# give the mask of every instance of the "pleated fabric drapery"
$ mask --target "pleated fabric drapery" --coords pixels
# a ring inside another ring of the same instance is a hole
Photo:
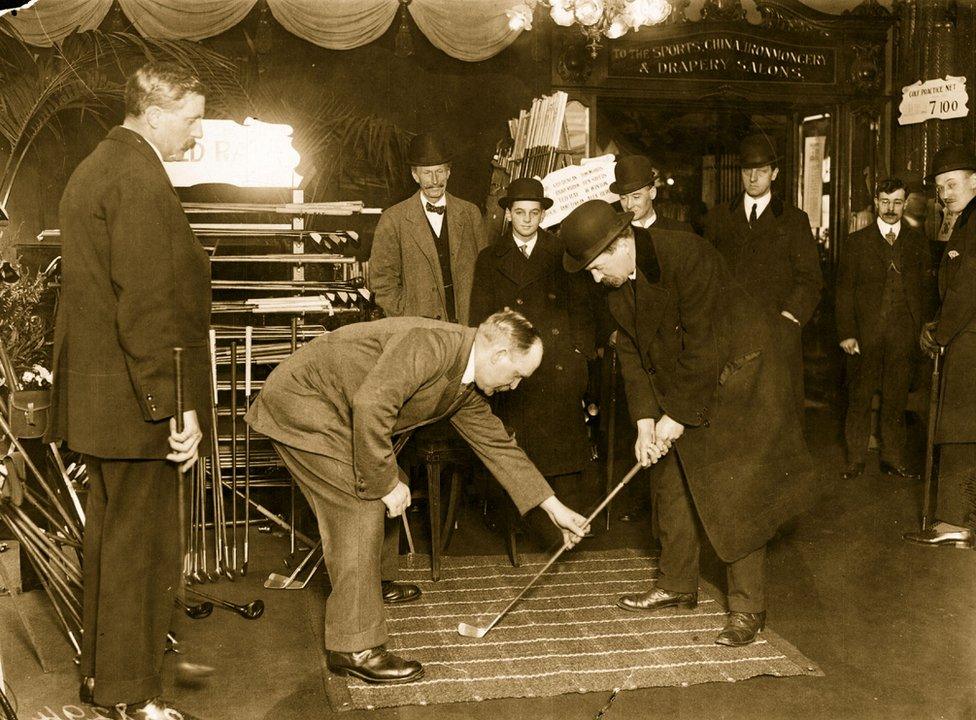
[[[511,31],[505,12],[514,4],[514,0],[411,0],[408,9],[421,32],[437,47],[452,57],[466,61],[478,61],[492,57],[512,43],[522,31]],[[267,0],[271,13],[285,29],[307,41],[326,48],[340,50],[351,49],[370,43],[387,31],[397,14],[400,0]],[[199,40],[225,32],[244,19],[258,0],[119,0],[120,7],[140,34],[153,38]],[[98,27],[111,8],[112,0],[39,0],[35,5],[2,19],[27,43],[38,46],[50,46],[60,42],[72,32],[81,32]]]

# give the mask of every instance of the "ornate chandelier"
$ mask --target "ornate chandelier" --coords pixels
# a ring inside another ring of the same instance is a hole
[[[596,57],[603,38],[613,39],[621,37],[629,31],[663,22],[670,14],[672,7],[668,0],[524,0],[506,12],[511,30],[531,30],[533,14],[536,5],[548,6],[550,18],[558,25],[566,27],[577,25],[585,37],[592,56]]]

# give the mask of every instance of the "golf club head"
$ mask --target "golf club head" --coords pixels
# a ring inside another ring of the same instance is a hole
[[[265,581],[263,585],[266,589],[284,589],[289,585],[290,577],[275,573],[271,573]]]
[[[183,606],[185,614],[192,619],[202,619],[208,617],[212,614],[214,607],[211,602],[204,602],[196,605],[191,605],[187,604]]]
[[[246,619],[252,620],[260,618],[263,614],[265,609],[265,605],[262,599],[257,599],[243,607],[245,612],[242,613],[242,617]]]
[[[182,661],[176,663],[174,670],[174,682],[177,686],[188,687],[198,687],[204,683],[214,672],[214,668],[206,665]]]
[[[485,636],[490,628],[483,628],[471,625],[467,623],[462,622],[459,623],[457,631],[459,635],[466,637],[479,639]]]

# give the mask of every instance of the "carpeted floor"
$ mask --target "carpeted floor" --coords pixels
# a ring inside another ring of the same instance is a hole
[[[424,663],[425,678],[405,685],[375,686],[350,678],[346,683],[324,671],[327,691],[335,709],[423,705],[495,698],[532,697],[661,686],[681,686],[709,682],[731,682],[757,676],[821,675],[819,668],[774,633],[766,629],[755,644],[741,648],[722,647],[712,641],[724,622],[724,609],[713,588],[702,587],[698,608],[691,610],[677,608],[655,613],[630,613],[614,607],[617,595],[647,587],[656,559],[627,550],[576,552],[557,564],[482,640],[457,635],[459,621],[483,627],[494,618],[549,558],[529,555],[517,569],[501,556],[445,557],[441,582],[431,582],[427,556],[418,555],[402,558],[400,579],[420,585],[424,594],[418,602],[388,608],[389,648],[395,652]],[[321,600],[308,603],[313,633],[321,633]]]

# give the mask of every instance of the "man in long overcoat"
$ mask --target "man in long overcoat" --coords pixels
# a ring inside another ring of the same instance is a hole
[[[727,569],[729,617],[716,642],[733,646],[751,643],[766,622],[763,571],[765,545],[777,528],[807,505],[815,473],[802,437],[783,358],[775,349],[775,335],[748,295],[734,283],[717,251],[693,233],[650,230],[649,235],[635,238],[629,213],[616,213],[607,203],[597,200],[583,203],[563,221],[560,234],[566,249],[564,265],[568,271],[589,270],[594,280],[610,287],[607,303],[618,328],[618,349],[631,415],[637,427],[636,458],[645,465],[660,461],[654,489],[661,539],[660,575],[649,592],[621,597],[617,606],[634,611],[697,605],[699,548],[698,521]]]
[[[81,698],[114,718],[188,717],[160,699],[162,661],[181,571],[175,462],[187,466],[194,461],[209,424],[199,420],[210,413],[208,342],[211,297],[209,258],[193,234],[162,162],[179,158],[201,135],[205,101],[201,82],[178,67],[161,64],[144,66],[130,77],[126,90],[126,117],[77,168],[69,179],[60,205],[63,263],[63,284],[55,333],[53,418],[48,440],[61,440],[85,457],[89,478],[84,539],[84,582]],[[185,432],[175,431],[174,347],[184,348]]]
[[[930,274],[930,255],[924,236],[902,220],[907,189],[899,178],[887,178],[878,183],[875,192],[876,221],[849,236],[842,249],[836,289],[836,322],[840,346],[848,356],[848,405],[845,424],[848,465],[843,477],[850,479],[863,473],[870,434],[872,400],[877,390],[881,392],[880,419],[880,468],[887,474],[905,477],[917,477],[906,468],[904,455],[906,439],[905,412],[917,348],[916,341],[929,312]]]
[[[795,400],[800,418],[803,423],[804,392],[802,342],[802,329],[810,320],[818,304],[823,283],[817,247],[806,213],[772,192],[772,184],[778,176],[777,153],[770,139],[762,134],[748,136],[741,141],[739,152],[743,192],[729,203],[717,205],[707,215],[705,236],[722,254],[734,278],[754,296],[778,335],[778,345],[789,363]]]
[[[509,306],[525,316],[545,340],[545,353],[539,369],[514,392],[494,396],[492,409],[513,432],[521,447],[561,498],[584,498],[581,473],[591,456],[583,405],[588,383],[588,361],[594,354],[594,315],[589,288],[581,277],[566,273],[562,266],[562,248],[556,236],[539,227],[553,201],[545,196],[543,185],[537,179],[525,178],[513,181],[498,202],[512,228],[512,234],[481,251],[476,264],[469,317],[470,325],[477,325],[493,313]]]
[[[349,325],[313,340],[275,368],[245,418],[252,428],[272,439],[276,449],[316,512],[332,589],[325,608],[325,644],[329,669],[339,674],[352,675],[370,683],[409,682],[423,676],[421,663],[394,656],[385,649],[387,633],[383,609],[381,556],[385,537],[384,516],[396,517],[410,505],[410,490],[400,479],[391,437],[440,420],[448,420],[505,488],[521,513],[540,505],[571,545],[586,531],[584,518],[563,505],[481,396],[514,389],[539,366],[543,353],[542,341],[526,319],[512,310],[493,314],[476,329],[420,318],[391,318]]]
[[[929,180],[934,180],[937,191],[947,210],[957,216],[940,265],[938,278],[941,306],[934,321],[924,326],[921,338],[922,349],[933,355],[944,351],[944,364],[935,439],[940,448],[940,454],[936,522],[923,531],[905,534],[907,539],[926,545],[950,545],[973,548],[976,529],[976,156],[971,147],[949,146],[935,154]]]
[[[451,172],[451,155],[444,143],[427,132],[412,140],[407,158],[412,176],[419,186],[415,195],[383,211],[375,231],[370,259],[370,285],[377,303],[388,316],[416,316],[466,324],[475,263],[479,253],[486,245],[481,215],[476,206],[447,192],[447,185]]]

